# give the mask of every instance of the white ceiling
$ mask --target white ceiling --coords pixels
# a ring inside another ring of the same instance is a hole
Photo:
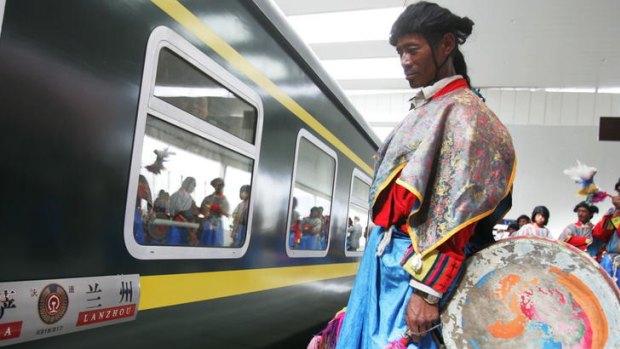
[[[462,16],[468,16],[475,22],[474,31],[462,49],[465,55],[473,85],[477,87],[572,88],[599,88],[620,87],[620,0],[438,0],[439,4]],[[408,84],[400,75],[401,70],[394,50],[386,41],[392,23],[405,4],[403,0],[274,0],[304,40],[311,41],[310,46],[317,55],[326,69],[345,90],[408,89]],[[323,29],[332,35],[327,39],[312,39]],[[386,9],[371,12],[370,20],[363,16],[370,9]],[[343,24],[342,14],[353,23]],[[354,67],[353,74],[345,69]],[[301,26],[310,23],[305,29]]]

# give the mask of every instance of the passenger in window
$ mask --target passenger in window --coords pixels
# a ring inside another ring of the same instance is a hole
[[[297,199],[293,196],[292,209],[292,218],[290,230],[289,235],[289,247],[292,249],[296,249],[300,246],[302,238],[302,231],[301,226],[300,215],[298,211],[296,210],[297,206]]]
[[[224,246],[224,226],[222,217],[224,216],[229,217],[229,204],[223,193],[223,189],[225,185],[223,178],[215,178],[210,183],[214,190],[214,192],[203,199],[200,207],[200,211],[204,216],[201,238],[201,244],[208,246],[215,246],[219,247]]]
[[[357,251],[360,247],[359,243],[360,237],[361,239],[363,229],[360,223],[360,218],[356,215],[353,220],[352,226],[348,229],[350,229],[350,250],[355,251]]]
[[[149,220],[152,210],[152,197],[150,187],[146,178],[144,175],[139,175],[139,179],[137,191],[136,204],[136,208],[134,218],[134,239],[140,244],[145,244],[147,239],[146,231],[144,222]]]
[[[242,246],[246,236],[248,218],[250,193],[251,189],[250,185],[243,185],[240,189],[239,197],[242,201],[237,205],[232,214],[233,224],[232,222],[231,237],[233,241],[232,247],[240,247]]]
[[[169,203],[170,197],[169,193],[162,189],[158,192],[158,196],[153,204],[155,213],[157,218],[165,218],[169,217]]]
[[[198,210],[194,200],[191,194],[194,190],[196,186],[196,180],[192,177],[186,177],[183,181],[180,188],[170,196],[169,205],[170,215],[174,221],[181,222],[196,222],[198,219]],[[169,229],[168,236],[165,243],[172,245],[183,245],[188,244],[193,246],[197,244],[197,233],[195,229],[176,226],[172,225]]]
[[[329,215],[324,215],[322,219],[322,224],[320,242],[320,249],[323,250],[327,249],[327,245],[329,237],[330,217]],[[323,210],[322,206],[321,209],[321,213],[322,215]]]
[[[154,202],[153,207],[154,219],[170,219],[169,208],[169,201],[170,197],[169,193],[162,189],[159,191],[158,196]],[[148,236],[147,240],[149,244],[154,244],[159,245],[165,242],[169,232],[169,226],[156,224],[155,220],[151,220],[147,230]]]
[[[533,209],[532,215],[532,222],[521,227],[518,231],[514,233],[514,236],[530,236],[545,237],[549,237],[549,230],[545,227],[548,223],[549,218],[550,214],[548,209],[544,206],[538,206]]]
[[[188,177],[183,180],[181,187],[174,193],[170,196],[169,205],[170,216],[174,218],[178,216],[182,216],[188,220],[194,220],[196,217],[196,203],[191,195],[196,187],[196,180],[192,177]]]
[[[322,220],[321,211],[319,207],[312,207],[309,216],[303,218],[301,225],[302,227],[302,237],[299,249],[306,250],[321,250],[321,231],[323,225]]]

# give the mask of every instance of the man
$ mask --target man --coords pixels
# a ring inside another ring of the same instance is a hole
[[[620,287],[620,273],[617,272],[620,270],[620,178],[615,185],[615,189],[617,192],[617,196],[611,196],[613,207],[602,218],[593,229],[593,237],[600,240],[606,244],[606,251],[601,260],[601,266],[616,280],[616,284]]]
[[[439,316],[438,303],[448,291],[462,268],[466,250],[472,252],[493,240],[492,228],[510,207],[511,187],[514,179],[515,159],[511,138],[506,128],[499,120],[470,89],[465,61],[459,47],[472,32],[473,22],[433,3],[420,2],[407,7],[393,25],[389,39],[400,57],[405,77],[413,89],[412,109],[386,140],[376,156],[375,175],[370,193],[373,222],[377,225],[370,234],[348,305],[337,344],[337,349],[382,348],[403,341],[406,348],[435,348],[439,346],[436,336],[430,334],[436,327]],[[325,342],[330,342],[330,334],[323,332]]]
[[[593,241],[592,232],[594,225],[590,222],[594,214],[599,212],[598,208],[593,205],[589,205],[587,202],[583,201],[576,205],[573,211],[577,214],[578,222],[569,224],[563,231],[558,238],[559,241],[563,241],[576,247],[584,251],[588,251],[591,256],[595,257],[598,251],[589,248]]]

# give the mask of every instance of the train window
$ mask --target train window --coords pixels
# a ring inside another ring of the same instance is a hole
[[[289,212],[287,238],[287,252],[290,257],[318,257],[326,255],[329,244],[331,210],[337,164],[336,153],[306,130],[302,130],[299,134],[297,144],[293,179],[292,195]]]
[[[352,177],[348,214],[346,233],[345,250],[345,255],[350,256],[359,256],[363,253],[368,235],[371,228],[369,211],[369,204],[370,178],[358,169],[354,169]]]
[[[0,0],[0,36],[1,38],[2,28],[4,13],[5,2],[4,0]]]
[[[251,105],[189,63],[170,50],[165,48],[160,51],[154,92],[155,96],[227,132],[232,134],[249,143],[254,143],[257,114],[256,108]]]
[[[248,87],[188,42],[167,28],[159,27],[152,34],[149,40],[136,130],[125,221],[125,243],[130,253],[138,259],[236,258],[242,256],[247,249],[251,234],[252,206],[252,179],[257,165],[262,121],[262,105],[259,97]]]

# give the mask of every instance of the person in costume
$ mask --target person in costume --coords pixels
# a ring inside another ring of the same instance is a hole
[[[192,194],[196,186],[196,182],[195,178],[190,176],[185,178],[182,183],[180,188],[170,196],[169,203],[169,207],[170,215],[174,221],[183,222],[195,222],[197,219],[198,210],[194,200],[191,194]],[[168,236],[166,239],[166,243],[171,245],[186,244],[195,245],[197,242],[197,235],[195,229],[178,227],[179,226],[171,226],[168,232]]]
[[[305,250],[321,250],[321,238],[323,223],[322,208],[316,206],[311,208],[309,216],[303,218],[301,222],[302,235],[300,244],[298,249]]]
[[[200,211],[204,216],[205,218],[203,222],[200,241],[202,245],[220,247],[224,245],[224,231],[223,216],[229,217],[229,204],[223,193],[223,189],[225,185],[223,178],[215,178],[210,183],[214,189],[213,193],[205,197],[202,202],[200,207]]]
[[[396,47],[406,79],[412,88],[411,110],[387,138],[375,156],[374,178],[370,190],[370,205],[375,228],[371,231],[344,317],[342,326],[328,326],[319,343],[333,343],[336,336],[338,349],[403,348],[439,348],[437,335],[440,301],[447,299],[448,292],[462,269],[466,256],[493,242],[493,227],[511,207],[511,192],[516,162],[511,136],[500,120],[471,89],[465,61],[459,47],[472,32],[473,21],[466,17],[460,17],[434,3],[419,2],[407,7],[392,26],[389,43]],[[330,332],[330,328],[340,329],[336,335]]]
[[[302,238],[302,232],[300,216],[299,212],[296,210],[297,206],[297,198],[293,197],[292,204],[292,212],[291,225],[289,233],[289,247],[292,249],[296,249],[300,246]]]
[[[546,227],[549,220],[550,214],[549,210],[544,206],[537,206],[533,209],[532,216],[532,222],[521,227],[513,236],[526,236],[549,237],[550,232]]]
[[[140,244],[145,244],[147,241],[147,236],[144,222],[148,222],[151,215],[153,206],[151,190],[148,181],[144,175],[140,174],[138,184],[136,200],[136,209],[134,215],[134,239]]]
[[[613,206],[593,228],[593,237],[602,241],[606,244],[606,250],[600,261],[601,265],[612,277],[620,288],[620,285],[620,205],[620,178],[614,187],[617,192],[617,196],[611,196]]]
[[[583,201],[576,205],[573,211],[577,214],[578,222],[569,224],[562,232],[558,238],[559,241],[563,241],[572,245],[584,251],[587,251],[593,257],[597,256],[598,250],[597,246],[600,244],[593,244],[593,240],[592,231],[594,226],[591,222],[591,220],[595,214],[599,212],[598,208],[593,205],[589,205],[587,202]]]
[[[249,184],[241,186],[239,196],[242,201],[237,205],[232,214],[233,223],[232,224],[231,237],[233,241],[232,247],[241,247],[245,239],[247,228],[248,217],[249,207],[249,201],[251,188]]]

